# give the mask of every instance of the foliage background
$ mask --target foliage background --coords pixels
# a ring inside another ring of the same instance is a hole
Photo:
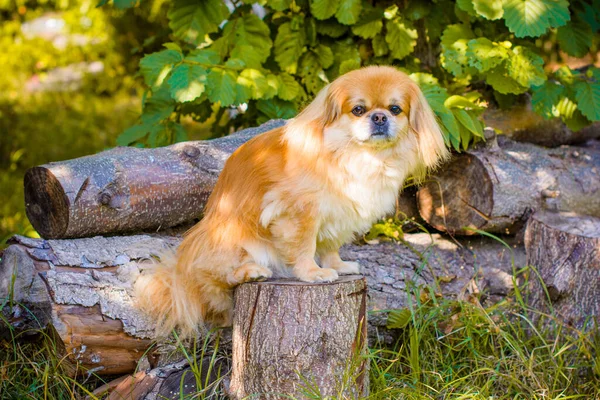
[[[90,154],[115,145],[158,146],[182,140],[223,136],[239,128],[259,124],[270,118],[291,118],[320,88],[346,71],[372,64],[392,64],[408,72],[422,87],[444,128],[449,145],[460,150],[481,139],[482,119],[486,107],[501,107],[530,100],[537,112],[547,118],[560,118],[574,130],[600,118],[600,73],[590,65],[598,64],[600,0],[405,0],[401,2],[354,0],[103,0],[99,4],[91,0],[0,0],[0,64],[3,68],[0,87],[0,243],[16,232],[35,235],[24,214],[22,177],[26,167]],[[51,82],[57,69],[101,61],[102,71],[79,77],[74,87],[62,81],[46,90],[35,90],[36,85]],[[54,19],[60,26],[53,35],[31,34],[32,23],[43,18]]]
[[[487,106],[502,107],[531,99],[534,109],[547,118],[560,118],[574,129],[599,118],[598,70],[587,66],[597,63],[600,3],[596,0],[442,0],[432,1],[296,0],[229,1],[217,0],[113,0],[97,8],[96,0],[0,0],[0,164],[0,246],[14,233],[36,236],[24,215],[22,176],[30,166],[91,154],[120,143],[154,147],[179,140],[211,138],[276,117],[290,117],[324,85],[343,72],[368,64],[394,64],[419,81],[445,128],[449,145],[461,150],[478,139],[482,129],[480,119]],[[371,389],[374,398],[541,398],[598,398],[600,394],[600,337],[561,326],[547,338],[531,326],[531,313],[518,289],[502,303],[484,309],[477,299],[449,300],[408,284],[416,304],[393,313],[389,324],[402,332],[397,348],[372,348]],[[77,382],[63,373],[53,343],[0,343],[0,394],[7,389],[9,398],[72,398],[96,386],[100,381]],[[52,82],[58,69],[83,63],[103,62],[100,72],[59,82],[52,89],[34,90]],[[57,34],[42,36],[25,33],[38,18],[48,18],[61,26]],[[526,268],[515,272],[515,280],[530,273]]]
[[[263,122],[268,119],[291,117],[326,84],[345,72],[372,64],[393,64],[406,71],[424,90],[445,131],[447,143],[458,151],[483,138],[480,116],[487,105],[502,106],[516,103],[520,94],[531,93],[534,110],[546,118],[560,118],[572,129],[577,130],[600,118],[600,71],[594,67],[576,71],[561,64],[565,56],[588,57],[587,65],[597,59],[598,31],[600,27],[600,2],[579,0],[438,0],[434,1],[408,0],[402,2],[354,0],[209,0],[198,2],[191,0],[171,0],[168,14],[172,42],[165,43],[163,50],[144,56],[139,68],[148,89],[140,121],[119,137],[119,143],[155,146],[186,139],[185,129],[180,123],[186,116],[200,122],[214,116],[218,123],[214,134],[226,134],[237,128]],[[115,7],[135,6],[136,0],[116,0]]]

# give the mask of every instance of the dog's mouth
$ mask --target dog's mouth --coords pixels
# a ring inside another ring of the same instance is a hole
[[[369,138],[369,141],[377,141],[388,140],[388,141],[392,139],[392,135],[390,134],[390,130],[388,126],[373,126],[371,130],[371,134]]]

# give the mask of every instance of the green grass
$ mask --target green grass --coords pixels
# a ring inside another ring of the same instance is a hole
[[[477,297],[469,297],[461,300],[442,298],[430,288],[413,288],[412,304],[396,316],[398,339],[393,346],[377,345],[369,349],[370,367],[370,399],[600,399],[600,336],[597,330],[585,333],[560,324],[550,316],[528,308],[524,300],[527,294],[517,291],[499,303],[484,308]],[[66,375],[63,360],[56,358],[56,350],[48,336],[34,342],[6,341],[0,347],[0,379],[0,399],[69,399],[85,395],[103,383],[102,379],[84,376],[75,380]],[[203,398],[218,385],[209,383],[207,376],[222,377],[224,354],[219,349],[219,344],[207,340],[187,350],[180,349],[192,364],[191,372],[195,376],[197,387],[202,388],[193,398]],[[312,391],[308,380],[306,394],[310,398],[319,398],[317,391]],[[528,268],[519,272],[527,278]],[[201,364],[197,359],[210,360]]]

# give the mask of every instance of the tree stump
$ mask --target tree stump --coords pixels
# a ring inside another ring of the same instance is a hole
[[[563,213],[538,212],[529,219],[525,235],[527,264],[536,268],[541,278],[531,273],[530,280],[531,297],[529,302],[533,308],[549,312],[553,311],[560,320],[579,329],[594,328],[594,319],[600,322],[600,218]],[[546,288],[547,294],[542,285],[542,281]]]
[[[236,290],[234,298],[233,351],[232,376],[228,392],[232,399],[253,398],[282,398],[286,396],[297,398],[318,398],[343,395],[347,398],[357,398],[368,394],[368,361],[365,355],[367,340],[367,323],[366,319],[367,293],[366,279],[361,276],[346,276],[333,283],[310,284],[289,280],[278,280],[243,284]]]

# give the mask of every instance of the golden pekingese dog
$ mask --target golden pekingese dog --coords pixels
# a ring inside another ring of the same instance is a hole
[[[311,104],[284,126],[259,135],[238,148],[229,158],[207,203],[203,219],[188,232],[172,259],[162,259],[162,264],[137,280],[136,289],[140,305],[157,319],[160,333],[164,334],[177,327],[185,337],[207,322],[217,325],[231,324],[232,288],[244,282],[279,276],[293,276],[305,282],[327,282],[336,280],[340,274],[359,274],[359,263],[341,260],[338,250],[358,233],[366,232],[376,220],[394,210],[398,193],[408,176],[421,177],[448,156],[443,137],[434,115],[418,86],[406,75],[392,67],[372,66],[347,73],[322,89]]]

